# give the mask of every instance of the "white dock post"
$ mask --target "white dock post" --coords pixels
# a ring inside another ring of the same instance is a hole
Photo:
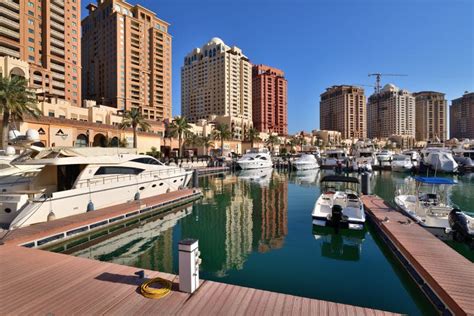
[[[198,240],[192,239],[186,239],[179,242],[178,246],[179,250],[179,290],[183,292],[189,293],[193,293],[199,286],[199,266],[201,262],[199,249],[198,248]]]

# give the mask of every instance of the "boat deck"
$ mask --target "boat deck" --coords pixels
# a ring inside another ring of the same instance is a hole
[[[451,248],[445,243],[417,224],[401,213],[396,211],[379,197],[375,196],[363,196],[362,200],[370,218],[381,232],[383,238],[417,283],[439,309],[444,312],[445,307],[455,315],[474,315],[474,264]]]
[[[67,217],[48,222],[41,223],[13,230],[0,233],[0,237],[5,244],[13,244],[20,245],[47,237],[65,233],[79,228],[88,226],[122,216],[125,219],[129,219],[133,216],[139,215],[140,211],[147,208],[159,208],[165,206],[171,206],[184,203],[197,199],[201,194],[199,189],[184,189],[152,197],[146,198],[140,200],[113,206],[85,213]]]
[[[163,299],[148,299],[139,294],[138,287],[143,281],[134,274],[140,269],[120,265],[22,247],[11,245],[2,245],[0,250],[0,314],[27,314],[60,315],[70,314],[85,315],[107,314],[112,315],[158,314],[189,315],[279,315],[283,314],[302,315],[392,315],[394,314],[382,311],[313,299],[299,297],[209,281],[202,281],[200,288],[192,295],[177,291],[179,278],[174,275],[145,270],[146,278],[160,277],[173,281],[174,285],[171,293]]]

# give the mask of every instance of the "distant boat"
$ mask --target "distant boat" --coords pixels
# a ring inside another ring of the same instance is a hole
[[[250,169],[268,168],[273,166],[272,159],[271,155],[269,154],[268,150],[264,149],[254,149],[249,152],[245,154],[239,159],[237,161],[238,166],[243,170]]]
[[[421,150],[421,154],[423,163],[428,166],[433,170],[448,173],[452,173],[457,171],[458,165],[454,158],[453,159],[452,151],[440,143],[429,143],[425,148]]]
[[[410,156],[404,155],[394,155],[391,164],[391,168],[393,172],[409,172],[413,169],[414,165],[412,161]]]
[[[321,167],[332,168],[339,166],[337,165],[344,166],[348,158],[348,156],[346,151],[342,149],[330,149],[325,151],[322,158],[321,159]]]

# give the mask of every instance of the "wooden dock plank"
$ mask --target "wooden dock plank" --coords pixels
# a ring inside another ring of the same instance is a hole
[[[374,196],[363,196],[362,199],[368,213],[381,230],[389,237],[391,241],[416,270],[419,274],[455,314],[463,314],[474,315],[474,269],[474,264],[416,223],[406,224],[408,217],[388,206],[381,198]]]

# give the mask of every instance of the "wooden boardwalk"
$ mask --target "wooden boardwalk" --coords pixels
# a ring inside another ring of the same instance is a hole
[[[196,189],[184,189],[160,195],[110,207],[55,220],[54,221],[41,223],[14,230],[10,232],[4,232],[0,237],[5,244],[12,244],[19,245],[50,236],[60,234],[83,227],[115,218],[122,217],[122,219],[131,219],[134,215],[139,215],[138,211],[148,208],[171,206],[188,201],[194,200],[201,195],[200,190]]]
[[[146,271],[146,276],[150,278],[158,276],[173,281],[174,285],[171,294],[158,300],[144,298],[137,290],[137,286],[144,281],[133,274],[140,269],[33,249],[11,245],[2,245],[0,249],[0,315],[40,314],[45,315],[64,315],[68,314],[85,315],[107,314],[112,315],[172,315],[281,315],[285,314],[300,315],[394,315],[387,312],[318,300],[293,296],[209,281],[204,281],[199,289],[191,295],[177,291],[179,280],[177,276],[153,271]]]
[[[422,289],[439,308],[447,307],[454,315],[474,315],[474,264],[416,223],[409,222],[407,217],[396,211],[377,196],[363,196],[362,200],[370,217],[388,241],[395,253],[406,267],[411,275]]]

